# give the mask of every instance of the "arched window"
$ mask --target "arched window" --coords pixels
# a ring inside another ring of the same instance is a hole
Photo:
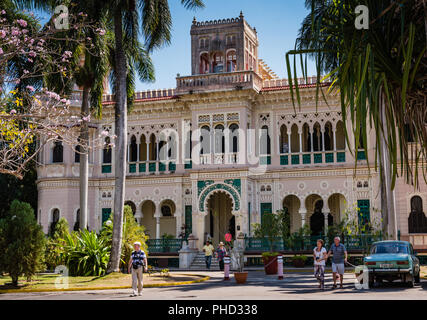
[[[161,212],[163,217],[168,217],[172,216],[172,212],[171,207],[167,205],[163,205],[161,208]]]
[[[408,220],[408,225],[409,233],[427,233],[427,219],[424,212],[423,211],[423,205],[422,198],[419,196],[413,196],[411,199],[411,211]]]
[[[336,127],[336,149],[339,150],[345,150],[345,144],[346,144],[345,140],[345,136],[344,125],[342,121],[338,121]]]
[[[200,140],[201,146],[200,153],[203,154],[209,154],[210,152],[210,130],[209,126],[203,126],[201,129],[201,133]]]
[[[56,140],[54,143],[52,158],[52,162],[55,163],[62,163],[63,161],[63,145],[61,140]]]
[[[229,127],[230,134],[229,135],[230,147],[230,151],[231,153],[235,153],[239,152],[238,141],[239,143],[239,126],[236,124],[231,124]]]
[[[286,125],[283,124],[280,128],[280,153],[288,153],[289,151],[289,145],[288,138],[287,129]]]
[[[322,136],[320,124],[317,122],[316,122],[313,128],[313,150],[316,151],[322,151]]]
[[[311,150],[311,140],[309,127],[310,126],[306,123],[305,122],[302,128],[302,141],[303,145],[302,146],[303,150],[301,151],[306,152],[310,152]]]
[[[297,153],[301,151],[299,145],[300,147],[299,138],[299,130],[297,125],[295,124],[293,124],[291,128],[291,152],[293,153]]]
[[[214,131],[215,137],[215,153],[225,153],[225,145],[224,130],[224,126],[222,125],[217,125],[215,128],[215,133]]]
[[[110,138],[108,137],[106,137],[103,150],[103,163],[106,164],[110,164],[112,161],[112,152],[110,144]]]
[[[147,159],[147,147],[146,138],[144,134],[142,136],[141,134],[140,141],[139,156],[139,160],[142,161],[146,161]]]
[[[80,228],[80,209],[78,209],[76,213],[76,216],[74,225],[73,229],[74,231],[78,231]]]
[[[236,52],[235,50],[231,50],[227,52],[227,72],[231,72],[236,71],[236,67],[237,61],[236,56]]]
[[[176,158],[176,140],[175,133],[171,133],[168,138],[168,159],[175,160]]]
[[[56,226],[60,218],[60,213],[59,209],[56,208],[52,210],[52,221],[50,227],[49,233],[52,237],[55,231],[56,227]]]
[[[149,159],[150,161],[154,161],[157,160],[157,151],[156,138],[154,134],[152,134],[150,135],[149,152]]]
[[[260,148],[260,154],[263,155],[270,155],[271,153],[271,141],[269,133],[268,126],[264,125],[261,129]]]
[[[133,215],[135,215],[136,211],[136,205],[131,201],[125,201],[124,205],[126,206],[126,205],[130,207],[132,211]]]
[[[332,124],[329,122],[328,121],[325,125],[324,138],[325,149],[326,151],[330,151],[333,150],[333,133]]]
[[[131,140],[130,138],[129,153],[129,162],[137,162],[138,160],[138,150],[137,141],[135,135],[132,135]]]
[[[207,53],[202,53],[200,56],[199,73],[201,74],[205,74],[209,73],[209,57]]]
[[[213,60],[212,67],[213,73],[219,73],[223,72],[224,68],[224,58],[222,53],[215,53],[213,56]]]

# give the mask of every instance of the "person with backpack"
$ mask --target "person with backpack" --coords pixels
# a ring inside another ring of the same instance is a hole
[[[131,257],[129,262],[128,271],[132,273],[132,285],[133,293],[131,296],[141,295],[143,287],[143,267],[145,272],[147,272],[147,268],[148,264],[147,259],[145,252],[141,248],[141,243],[137,241],[133,245],[135,250],[131,253]]]

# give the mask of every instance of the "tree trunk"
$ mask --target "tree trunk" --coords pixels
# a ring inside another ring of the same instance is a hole
[[[125,186],[126,164],[127,134],[127,97],[126,84],[127,66],[126,59],[123,47],[123,37],[121,12],[119,8],[114,16],[115,48],[115,72],[117,85],[115,95],[115,133],[117,137],[115,143],[115,181],[113,227],[113,233],[111,253],[109,262],[108,273],[114,272],[118,272],[120,263],[123,226],[123,213]]]
[[[391,171],[390,160],[388,154],[388,149],[386,140],[389,136],[386,117],[386,109],[385,98],[381,92],[380,98],[381,122],[383,126],[383,133],[379,132],[376,134],[380,134],[380,146],[381,151],[380,166],[380,173],[381,177],[380,181],[381,195],[381,211],[383,222],[382,220],[383,231],[384,235],[388,235],[392,239],[397,239],[396,220],[394,202],[394,192],[391,188]]]
[[[80,182],[79,186],[80,196],[80,214],[79,229],[82,230],[86,229],[88,226],[88,182],[89,178],[88,169],[89,164],[88,157],[89,131],[88,122],[83,120],[81,125],[80,142],[81,140],[80,149]],[[89,114],[89,88],[86,86],[84,86],[83,91],[82,103],[81,108],[82,117],[87,117]]]

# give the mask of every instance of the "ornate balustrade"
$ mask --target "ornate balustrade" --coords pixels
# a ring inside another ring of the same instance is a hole
[[[313,165],[330,164],[334,163],[337,164],[346,162],[346,154],[345,150],[339,150],[335,151],[320,151],[297,153],[280,153],[280,165],[284,166],[299,165]]]
[[[332,241],[323,235],[315,236],[301,236],[295,235],[288,239],[278,238],[273,239],[272,243],[266,238],[261,238],[245,237],[245,250],[249,252],[254,251],[270,251],[272,246],[272,251],[312,251],[316,244],[318,239],[323,239],[325,242],[325,246],[328,250],[332,242]],[[376,235],[372,234],[360,234],[356,235],[346,235],[342,238],[341,242],[346,246],[347,250],[359,251],[362,250],[367,250],[371,244],[377,241],[381,241],[383,238],[381,234]]]
[[[189,76],[179,76],[176,78],[177,84],[177,94],[182,94],[200,91],[208,91],[230,89],[247,89],[251,88],[259,91],[262,89],[263,83],[261,77],[253,71],[237,71],[235,72],[219,73],[205,74]]]
[[[148,241],[147,239],[148,250],[149,254],[158,253],[177,253],[182,247],[183,239],[149,239]]]

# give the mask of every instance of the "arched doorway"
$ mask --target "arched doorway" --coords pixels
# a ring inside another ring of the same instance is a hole
[[[236,226],[235,219],[232,213],[233,207],[233,203],[231,197],[225,192],[220,191],[212,194],[208,200],[207,205],[207,214],[205,218],[205,237],[204,241],[209,237],[211,237],[215,247],[220,241],[224,241],[224,237],[226,233],[230,232],[235,240],[236,230]]]

